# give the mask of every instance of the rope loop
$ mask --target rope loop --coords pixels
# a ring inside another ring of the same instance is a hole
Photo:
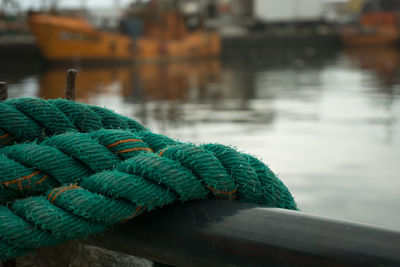
[[[153,133],[137,122],[107,109],[60,99],[52,100],[22,98],[6,100],[0,104],[0,211],[0,259],[5,260],[23,255],[37,247],[53,245],[101,232],[116,223],[123,222],[146,212],[177,202],[182,202],[210,197],[229,199],[254,203],[264,206],[297,210],[295,201],[287,188],[267,166],[255,157],[240,152],[233,148],[219,144],[205,144],[198,146]]]

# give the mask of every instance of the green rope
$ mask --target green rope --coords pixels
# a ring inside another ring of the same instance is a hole
[[[114,224],[137,216],[144,212],[176,202],[182,202],[210,197],[230,199],[254,203],[264,206],[297,209],[295,201],[287,188],[264,163],[252,156],[241,153],[230,147],[218,144],[195,145],[176,141],[167,137],[153,133],[135,121],[124,117],[106,109],[64,100],[47,100],[26,98],[8,100],[0,104],[0,125],[3,144],[0,150],[0,200],[3,204],[0,208],[0,259],[5,260],[23,255],[37,247],[48,246],[100,232]],[[7,116],[12,116],[13,120],[6,120]]]

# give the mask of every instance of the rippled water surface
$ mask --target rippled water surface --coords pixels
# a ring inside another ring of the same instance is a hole
[[[396,48],[382,49],[346,50],[321,53],[310,50],[295,52],[283,52],[270,58],[252,58],[225,61],[213,60],[167,64],[151,64],[135,66],[112,67],[104,65],[93,68],[79,68],[76,94],[79,101],[109,107],[120,113],[132,117],[149,126],[156,132],[196,143],[217,142],[235,146],[244,151],[258,156],[268,163],[290,189],[295,197],[301,210],[319,214],[392,226],[400,228],[400,122],[400,77],[399,73],[400,55]],[[45,68],[41,65],[5,64],[2,68],[2,79],[9,81],[9,97],[38,96],[49,98],[62,97],[65,83],[65,68]]]

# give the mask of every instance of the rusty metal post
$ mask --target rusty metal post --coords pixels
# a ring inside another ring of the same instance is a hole
[[[8,87],[6,82],[0,81],[0,102],[6,100],[8,97]],[[13,259],[6,261],[2,261],[2,266],[5,267],[16,267],[16,260],[14,259]]]
[[[8,97],[8,87],[6,82],[0,81],[0,101],[3,101],[7,99]]]
[[[66,83],[66,87],[65,96],[67,100],[75,100],[75,83],[77,71],[74,69],[69,69],[67,72]]]

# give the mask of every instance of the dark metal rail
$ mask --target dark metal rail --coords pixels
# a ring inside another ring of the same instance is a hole
[[[93,245],[154,260],[166,264],[182,266],[239,266],[291,265],[344,266],[348,265],[385,266],[400,266],[400,231],[387,229],[376,226],[344,221],[306,214],[302,212],[271,208],[260,208],[250,204],[221,200],[205,200],[166,207],[140,216],[129,222],[115,226],[113,230],[99,236],[83,241]]]

